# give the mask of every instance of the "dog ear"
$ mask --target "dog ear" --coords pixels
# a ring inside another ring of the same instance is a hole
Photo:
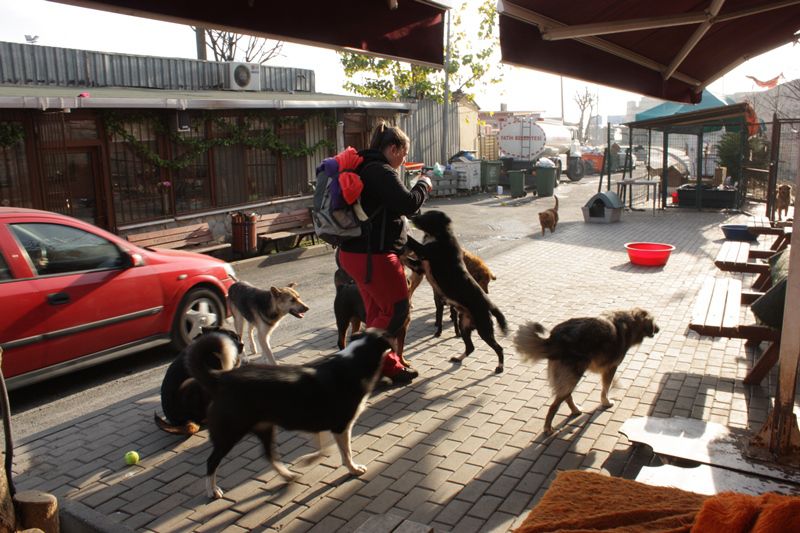
[[[270,286],[270,291],[273,296],[278,297],[280,294],[280,290],[277,288],[273,286],[271,288]]]
[[[288,287],[290,288],[294,288],[298,285],[297,284],[296,282],[292,282],[288,284]]]

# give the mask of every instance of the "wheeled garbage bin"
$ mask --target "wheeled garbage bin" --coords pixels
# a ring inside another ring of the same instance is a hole
[[[255,252],[257,247],[257,240],[256,229],[257,213],[252,213],[248,214],[240,211],[231,213],[231,220],[232,238],[231,249],[234,254],[238,256],[246,256]]]
[[[525,170],[509,170],[508,172],[510,184],[511,196],[516,198],[517,197],[523,197],[526,195],[524,183],[524,178]]]
[[[537,196],[542,197],[551,196],[553,195],[556,176],[556,167],[549,159],[543,158],[537,162],[536,169],[536,174],[534,182],[536,187]]]
[[[481,160],[481,173],[480,177],[481,183],[481,189],[484,191],[494,191],[499,183],[500,174],[503,166],[502,161],[496,160]]]

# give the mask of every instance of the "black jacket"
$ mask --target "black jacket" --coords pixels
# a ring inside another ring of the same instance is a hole
[[[417,212],[428,197],[427,187],[422,183],[418,183],[409,191],[404,185],[397,172],[389,165],[387,160],[381,152],[376,150],[365,150],[358,153],[365,159],[357,170],[364,186],[361,196],[361,205],[367,215],[372,217],[359,238],[350,239],[341,244],[341,249],[346,252],[365,253],[369,251],[375,253],[402,252],[407,239],[406,231],[401,216],[410,216]],[[383,205],[383,211],[377,211]]]

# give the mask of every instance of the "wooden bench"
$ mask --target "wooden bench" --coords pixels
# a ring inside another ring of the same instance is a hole
[[[692,313],[689,329],[706,336],[746,339],[749,344],[769,341],[771,345],[763,352],[745,378],[744,384],[759,384],[779,358],[780,330],[768,326],[757,324],[741,324],[742,303],[752,303],[753,297],[758,293],[747,293],[743,296],[740,280],[731,278],[708,278],[704,282],[696,300]]]
[[[747,230],[754,235],[781,235],[783,232],[783,228],[775,226],[774,222],[767,217],[761,216],[751,216],[747,222]]]
[[[715,260],[715,264],[720,270],[729,272],[750,273],[755,273],[761,275],[769,272],[769,267],[768,263],[751,261],[751,259],[767,259],[776,252],[773,250],[767,250],[752,248],[751,243],[744,241],[725,241],[722,245]]]
[[[135,234],[130,234],[126,237],[129,242],[141,247],[150,247],[172,249],[182,249],[202,253],[208,253],[226,249],[230,247],[230,243],[216,242],[207,222],[189,225]]]
[[[292,247],[298,246],[304,237],[311,237],[312,243],[316,243],[315,235],[310,209],[306,208],[283,213],[262,214],[256,222],[256,232],[259,242],[258,249],[261,254],[270,243],[273,244],[276,252],[280,251],[278,244],[280,240],[295,237]]]

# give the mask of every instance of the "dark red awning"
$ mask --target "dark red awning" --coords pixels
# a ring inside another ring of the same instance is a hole
[[[444,12],[450,1],[396,0],[397,8],[391,9],[389,0],[348,0],[320,1],[295,3],[291,1],[233,0],[211,2],[206,0],[50,0],[61,3],[148,18],[212,28],[337,49],[348,49],[433,66],[443,66]],[[159,36],[141,36],[154,39]]]
[[[584,2],[572,2],[561,0],[503,0],[499,3],[500,21],[500,38],[503,62],[536,69],[668,100],[687,102],[699,102],[702,89],[733,68],[750,58],[792,41],[800,27],[800,0],[680,0],[658,1],[624,0],[596,0]]]

